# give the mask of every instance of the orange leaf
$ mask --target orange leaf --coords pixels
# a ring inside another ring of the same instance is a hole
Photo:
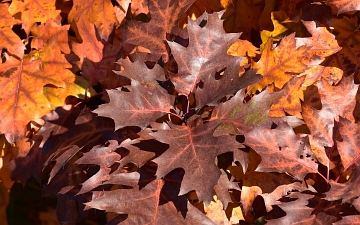
[[[246,40],[238,40],[233,44],[231,45],[227,52],[228,55],[236,56],[240,56],[247,57],[245,56],[254,57],[257,55],[255,54],[260,54],[257,47],[256,47],[250,42]]]
[[[301,118],[300,111],[301,113],[301,105],[300,100],[304,100],[303,90],[302,85],[304,81],[304,77],[300,78],[294,77],[293,79],[288,82],[282,92],[282,96],[277,103],[273,104],[270,110],[269,115],[269,116],[274,117],[279,117],[286,116],[285,112],[286,112],[291,115],[297,116],[297,117]]]
[[[59,21],[60,25],[60,10],[56,10],[55,5],[55,1],[51,0],[14,0],[9,7],[9,12],[13,15],[20,12],[22,21],[23,28],[28,35],[32,25],[38,22],[45,23],[49,19],[54,19],[54,21]]]
[[[304,25],[312,36],[313,37],[307,38],[297,38],[296,41],[297,46],[308,45],[306,46],[311,46],[311,49],[307,52],[311,54],[312,54],[321,58],[320,60],[323,61],[325,57],[329,56],[336,53],[341,50],[341,49],[334,35],[329,32],[325,27],[316,27],[316,25],[314,21],[303,21]],[[317,65],[320,63],[316,62],[314,63]]]
[[[104,45],[97,39],[95,31],[94,25],[92,24],[83,17],[80,17],[77,23],[76,24],[78,31],[78,32],[81,36],[82,41],[81,45],[80,43],[72,42],[71,45],[72,49],[77,56],[80,57],[81,62],[86,58],[91,61],[96,62],[102,61],[101,60],[103,56],[103,49]]]
[[[50,104],[43,94],[43,86],[47,84],[52,84],[59,87],[63,87],[64,83],[61,78],[61,74],[65,74],[65,68],[70,66],[63,55],[61,55],[59,47],[52,42],[48,45],[40,52],[36,51],[31,54],[32,57],[26,57],[20,61],[10,56],[7,58],[5,63],[0,64],[0,95],[1,97],[0,102],[2,106],[0,109],[1,120],[0,122],[1,132],[5,134],[7,139],[10,143],[14,143],[17,139],[25,135],[25,126],[30,121],[36,119],[49,112],[50,108]]]
[[[59,26],[51,22],[51,20],[48,20],[45,24],[37,25],[32,26],[31,31],[32,35],[35,36],[32,41],[31,43],[31,47],[39,50],[44,47],[43,46],[44,42],[48,41],[52,39],[55,39],[57,45],[59,45],[61,51],[65,53],[65,54],[69,54],[70,50],[68,42],[68,31],[70,27],[69,25]],[[37,46],[36,43],[40,43]]]
[[[256,72],[264,76],[264,78],[254,85],[250,91],[250,92],[255,93],[256,90],[261,90],[268,85],[274,83],[275,87],[280,88],[280,89],[292,78],[294,74],[298,74],[303,72],[309,67],[304,63],[306,55],[306,53],[310,47],[302,46],[296,48],[295,37],[295,33],[294,33],[282,39],[280,45],[275,48],[271,47],[273,46],[272,38],[265,44],[265,48],[261,57],[256,67],[260,69]]]
[[[306,75],[306,78],[303,84],[303,87],[307,87],[315,83],[316,81],[321,80],[321,78],[325,79],[329,84],[336,84],[341,80],[343,76],[343,72],[341,69],[334,67],[326,67],[319,65],[317,66],[312,67],[300,75]]]
[[[110,33],[114,30],[114,26],[118,24],[117,17],[116,19],[114,8],[111,1],[105,0],[73,0],[74,4],[68,16],[68,19],[70,23],[73,21],[78,22],[82,16],[88,20],[88,21],[95,25],[99,32],[101,39],[108,40]]]
[[[12,25],[19,24],[23,23],[19,20],[15,19],[13,19],[8,11],[8,9],[7,5],[1,3],[0,8],[0,36],[1,40],[0,45],[0,50],[4,48],[5,48],[12,54],[14,54],[19,57],[22,58],[24,53],[25,47],[21,40],[12,30]]]

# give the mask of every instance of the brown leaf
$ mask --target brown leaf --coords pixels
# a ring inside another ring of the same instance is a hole
[[[292,128],[286,122],[280,122],[276,129],[272,129],[272,130],[258,126],[251,130],[252,131],[245,132],[245,140],[244,144],[250,147],[263,157],[261,162],[256,170],[260,172],[285,172],[289,173],[297,179],[301,180],[309,173],[318,173],[317,168],[318,166],[315,162],[315,158],[306,139],[296,136]]]

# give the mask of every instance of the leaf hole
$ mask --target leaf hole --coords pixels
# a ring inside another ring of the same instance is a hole
[[[302,155],[300,155],[300,159],[303,159],[305,157]]]

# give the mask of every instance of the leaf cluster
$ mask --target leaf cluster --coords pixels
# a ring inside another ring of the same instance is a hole
[[[2,148],[0,176],[9,190],[14,180],[25,184],[33,176],[42,187],[43,196],[57,195],[57,218],[63,224],[75,224],[87,218],[107,213],[107,224],[265,224],[348,224],[360,221],[359,189],[360,177],[359,75],[360,63],[360,0],[296,1],[256,0],[116,0],[70,0],[14,0],[0,3],[0,26],[2,58],[0,66],[0,127]]]

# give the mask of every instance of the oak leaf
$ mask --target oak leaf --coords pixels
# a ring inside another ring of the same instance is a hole
[[[281,91],[282,95],[280,99],[276,103],[272,105],[270,109],[269,116],[274,117],[282,117],[287,115],[285,113],[295,116],[302,118],[301,117],[300,113],[302,109],[301,108],[301,104],[300,100],[304,101],[303,89],[302,85],[305,79],[304,77],[300,78],[294,77],[286,84],[284,89]]]
[[[356,94],[358,89],[358,85],[354,84],[353,75],[348,77],[344,77],[337,86],[331,86],[324,80],[316,82],[321,99],[323,109],[319,110],[313,108],[307,104],[303,104],[303,111],[302,115],[311,132],[310,136],[310,142],[312,147],[321,163],[327,162],[324,152],[324,147],[331,147],[334,145],[333,136],[334,121],[339,121],[339,115],[349,120],[354,121],[353,112],[355,108],[356,98]],[[348,101],[344,101],[344,97],[348,99]]]
[[[309,173],[318,173],[317,168],[318,166],[315,162],[315,158],[310,148],[310,146],[306,138],[301,138],[296,136],[292,128],[286,122],[280,122],[277,128],[271,130],[269,129],[258,126],[251,130],[244,133],[245,137],[245,141],[244,144],[252,148],[259,154],[263,156],[261,162],[255,171],[264,172],[285,172],[289,173],[297,179],[301,180]]]
[[[325,0],[326,4],[333,6],[335,6],[338,10],[338,14],[344,13],[352,11],[359,11],[360,9],[360,1],[358,0]]]
[[[86,58],[94,62],[100,62],[103,57],[103,51],[104,45],[97,39],[94,25],[92,24],[88,21],[82,15],[78,20],[76,24],[77,29],[79,34],[80,34],[82,41],[82,43],[72,42],[71,45],[72,49],[80,59],[82,61]]]
[[[212,111],[212,120],[221,119],[224,123],[217,128],[217,131],[223,134],[223,135],[229,131],[229,123],[236,127],[236,129],[240,129],[240,134],[242,129],[251,129],[251,127],[258,125],[270,128],[273,122],[277,124],[281,121],[286,121],[293,127],[301,125],[303,123],[295,117],[287,116],[286,117],[274,118],[269,117],[270,106],[277,102],[281,97],[281,93],[279,92],[273,93],[271,94],[266,90],[255,96],[247,103],[243,103],[245,95],[245,90],[243,89],[236,93],[236,95],[226,102],[222,103]]]
[[[111,170],[110,166],[111,166],[122,157],[114,151],[119,147],[117,141],[111,140],[109,146],[105,147],[106,146],[94,146],[89,152],[83,153],[85,154],[74,163],[79,164],[90,164],[99,165],[100,167],[99,171],[91,177],[84,182],[81,189],[77,194],[79,195],[85,193],[102,184],[102,182],[110,179],[109,174]]]
[[[107,92],[110,98],[110,102],[104,105],[102,105],[97,109],[94,112],[101,116],[113,118],[116,130],[126,126],[137,126],[144,128],[153,122],[158,118],[170,112],[170,106],[174,100],[173,96],[168,95],[166,91],[159,86],[156,81],[152,83],[153,87],[144,88],[140,82],[132,80],[131,88],[130,92],[122,91],[118,89],[112,90],[108,90]],[[130,103],[121,99],[123,99],[132,99]],[[118,112],[114,115],[114,109]]]
[[[0,36],[1,38],[0,49],[2,49],[6,48],[10,53],[22,58],[24,54],[25,47],[20,38],[20,37],[15,34],[12,30],[12,26],[17,24],[21,24],[22,22],[21,20],[13,19],[8,11],[8,6],[4,5],[6,4],[1,4],[0,7]]]
[[[15,0],[10,4],[8,11],[13,15],[20,12],[21,14],[22,26],[28,36],[32,25],[38,22],[44,23],[50,19],[60,25],[60,10],[56,10],[55,2],[51,0],[24,0],[26,1],[19,0]]]
[[[29,56],[20,61],[10,56],[7,59],[5,63],[0,64],[0,77],[1,97],[2,106],[0,113],[2,116],[0,123],[2,130],[6,135],[8,141],[12,143],[25,135],[25,127],[28,122],[32,120],[37,119],[48,112],[51,108],[48,100],[43,94],[43,86],[50,84],[60,87],[64,87],[64,83],[59,74],[64,74],[66,69],[70,64],[66,61],[64,56],[61,54],[58,46],[52,42],[47,45],[39,52],[36,51],[32,53],[32,57]]]
[[[51,20],[47,20],[45,24],[43,23],[39,25],[36,24],[31,27],[31,32],[33,36],[36,36],[32,39],[31,46],[31,47],[36,49],[41,50],[46,43],[47,42],[51,42],[53,38],[54,40],[55,38],[57,44],[58,44],[61,51],[66,54],[69,54],[70,52],[68,33],[68,31],[70,27],[70,25],[68,25],[60,26],[54,23],[53,24]]]
[[[302,21],[302,22],[312,36],[313,37],[307,38],[296,38],[296,46],[299,47],[303,45],[311,46],[312,47],[308,50],[308,54],[313,55],[321,58],[320,60],[324,60],[325,58],[338,52],[342,49],[341,48],[338,44],[337,40],[336,40],[334,35],[329,32],[325,27],[316,27],[316,25],[314,21]],[[311,62],[308,64],[314,64],[316,65],[320,64],[318,59],[316,59],[315,62]]]
[[[158,164],[158,168],[156,175],[158,178],[163,177],[172,170],[179,167],[184,169],[185,173],[183,181],[181,185],[180,195],[184,194],[192,190],[195,190],[200,200],[204,200],[205,204],[208,205],[212,199],[212,194],[214,186],[216,185],[221,174],[220,171],[215,164],[215,157],[225,152],[240,151],[237,149],[243,146],[240,143],[236,142],[234,138],[229,136],[213,137],[212,134],[219,123],[218,121],[209,122],[204,124],[195,121],[194,123],[181,126],[169,124],[169,129],[163,130],[159,130],[151,135],[159,141],[170,145],[169,149],[160,156],[153,160],[154,162]],[[196,182],[202,179],[202,182]]]
[[[360,40],[360,32],[358,32],[359,27],[358,26],[357,19],[354,17],[350,17],[345,16],[341,18],[334,18],[327,20],[327,26],[335,28],[331,31],[335,36],[337,42],[341,45],[342,49],[334,55],[329,63],[329,66],[337,67],[344,70],[344,75],[348,76],[352,74],[357,71],[360,67],[360,60],[358,56],[360,53],[360,48],[358,44]]]
[[[265,48],[259,61],[256,66],[259,70],[257,72],[265,77],[256,84],[252,86],[251,92],[253,93],[257,90],[261,91],[265,87],[270,84],[274,83],[275,87],[276,87],[281,89],[295,74],[299,74],[305,71],[308,67],[305,63],[306,56],[307,52],[311,47],[304,46],[296,47],[295,33],[294,33],[282,39],[281,43],[275,48],[273,48],[273,43],[272,39],[269,39],[265,46]]]
[[[178,26],[178,22],[180,17],[186,10],[195,0],[180,0],[182,1],[167,0],[161,1],[149,0],[148,5],[149,10],[151,17],[150,22],[146,23],[141,22],[137,21],[130,21],[125,23],[124,38],[124,42],[131,44],[138,45],[146,48],[151,51],[151,55],[148,60],[153,61],[157,61],[161,56],[164,62],[168,62],[168,53],[166,49],[165,41],[167,40],[167,35],[179,35],[181,30]]]
[[[218,71],[228,66],[229,64],[234,62],[234,56],[227,55],[227,50],[238,38],[240,34],[226,34],[222,27],[222,20],[220,19],[221,13],[215,13],[208,15],[205,12],[205,17],[207,17],[207,22],[204,27],[200,27],[196,21],[188,20],[187,28],[189,35],[189,46],[185,48],[179,44],[172,42],[168,42],[175,59],[179,68],[178,74],[171,74],[170,78],[176,89],[180,94],[186,95],[196,92],[197,84],[208,76],[212,76]],[[220,58],[223,60],[218,60]]]
[[[68,16],[68,19],[70,23],[73,21],[78,22],[82,17],[89,22],[95,25],[99,32],[100,38],[106,41],[108,41],[110,35],[114,28],[114,26],[118,24],[115,14],[113,5],[110,1],[94,0],[86,1],[78,0],[74,0],[73,6]]]

